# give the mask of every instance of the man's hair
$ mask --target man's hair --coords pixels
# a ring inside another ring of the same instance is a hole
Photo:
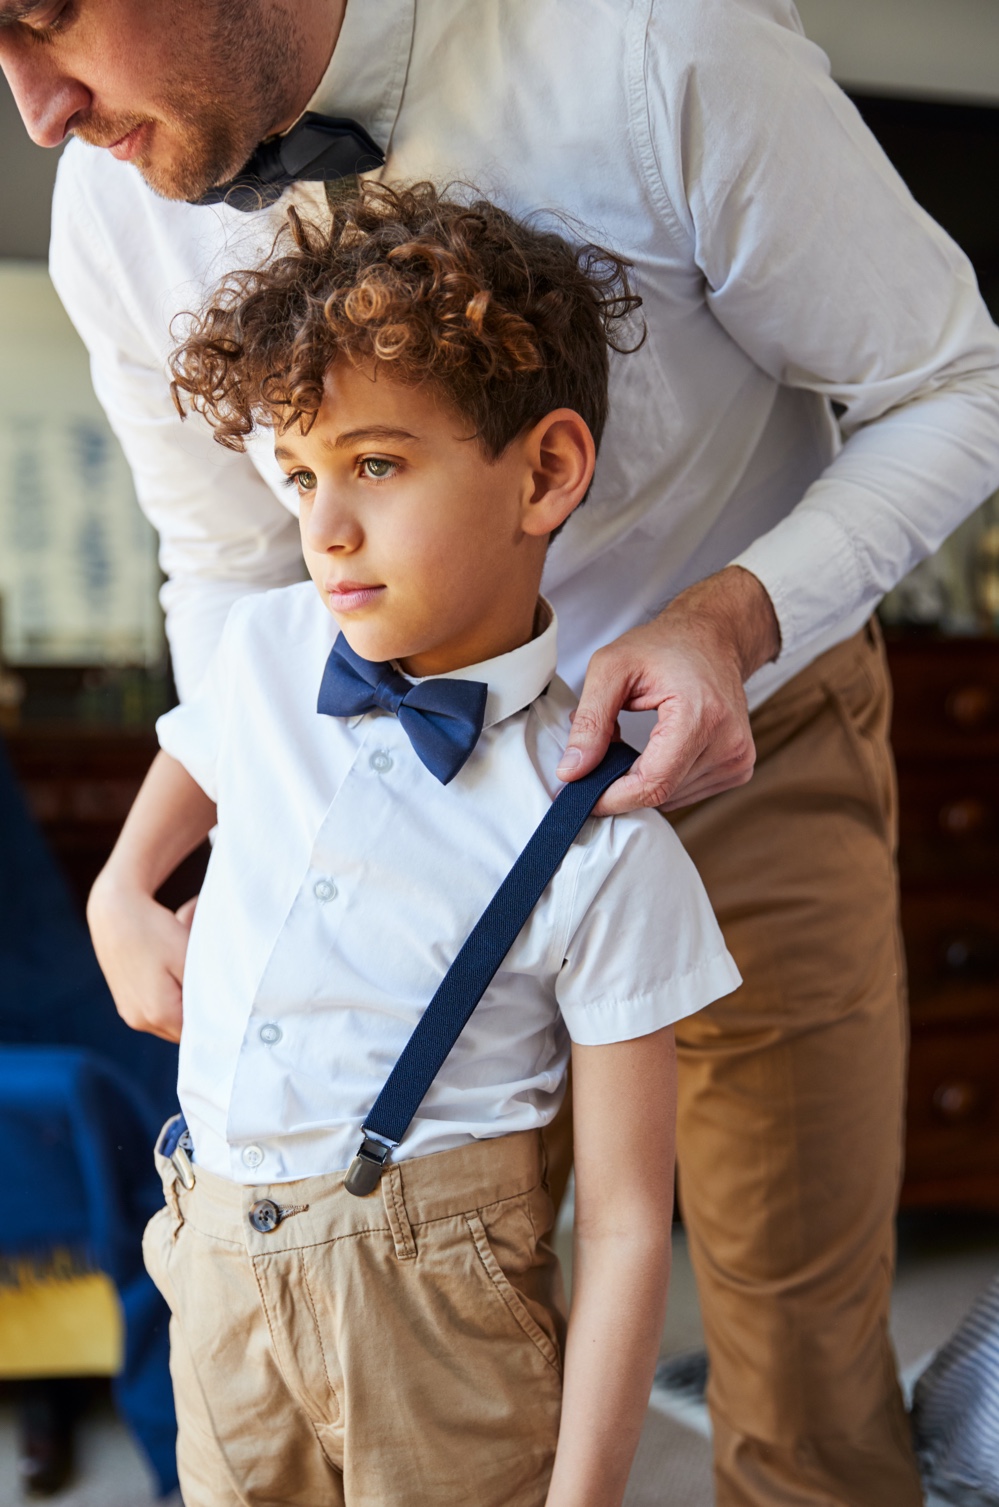
[[[581,414],[598,445],[607,415],[608,351],[635,348],[633,313],[642,301],[631,292],[626,261],[589,243],[577,247],[549,229],[534,228],[486,201],[460,202],[425,182],[402,188],[363,182],[356,193],[334,199],[329,227],[307,223],[291,208],[267,261],[256,270],[232,272],[220,285],[171,358],[173,398],[182,416],[187,405],[206,415],[221,445],[240,451],[255,424],[309,429],[321,404],[326,372],[339,359],[364,367],[374,364],[403,384],[431,383],[474,427],[476,436],[493,458],[548,412],[565,406]],[[630,327],[630,345],[619,344],[618,332]]]

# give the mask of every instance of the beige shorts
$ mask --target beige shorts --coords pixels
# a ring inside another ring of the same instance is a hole
[[[344,1191],[342,1174],[249,1189],[195,1169],[195,1186],[185,1190],[167,1159],[157,1156],[168,1203],[149,1223],[143,1245],[147,1268],[171,1309],[171,1364],[178,1419],[178,1465],[186,1507],[543,1507],[552,1467],[560,1414],[564,1308],[558,1264],[546,1241],[553,1219],[539,1135],[527,1131],[390,1166],[375,1193],[361,1200]],[[269,1234],[254,1228],[249,1211],[260,1200],[271,1200],[284,1214]]]

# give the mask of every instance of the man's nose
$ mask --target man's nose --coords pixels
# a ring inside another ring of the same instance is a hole
[[[4,39],[0,32],[0,66],[5,74],[29,136],[39,146],[56,147],[64,140],[75,118],[90,107],[92,99],[90,90],[79,81],[58,71],[38,48],[26,56],[13,54],[11,42]]]

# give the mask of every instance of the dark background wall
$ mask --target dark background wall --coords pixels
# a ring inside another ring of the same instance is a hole
[[[0,257],[43,258],[47,255],[49,228],[49,208],[59,152],[35,147],[27,136],[5,80],[0,76]]]

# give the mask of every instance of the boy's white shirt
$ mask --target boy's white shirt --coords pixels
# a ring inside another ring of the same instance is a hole
[[[242,1184],[290,1180],[345,1168],[356,1150],[362,1121],[448,966],[560,787],[554,772],[568,733],[573,697],[556,675],[556,622],[513,653],[453,673],[489,684],[484,733],[460,774],[446,787],[422,766],[396,717],[378,710],[348,721],[316,712],[317,690],[338,629],[311,582],[243,599],[231,610],[218,651],[194,698],[158,721],[160,743],[218,804],[218,834],[194,921],[185,970],[179,1093],[201,1167]],[[395,1157],[420,1155],[548,1123],[561,1103],[570,1042],[604,1044],[645,1035],[697,1011],[741,982],[695,869],[668,823],[655,811],[590,821],[536,908],[450,1056]]]

